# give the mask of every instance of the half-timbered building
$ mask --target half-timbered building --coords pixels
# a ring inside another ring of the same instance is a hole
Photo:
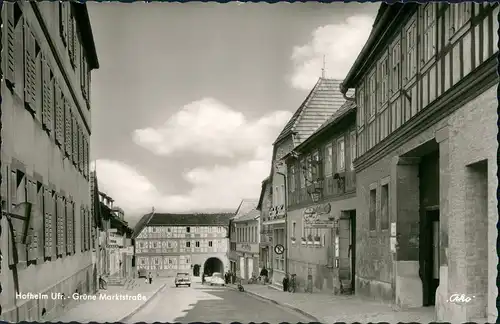
[[[356,88],[357,120],[357,158],[355,162],[358,202],[357,214],[356,293],[393,301],[405,306],[435,306],[438,320],[458,322],[480,319],[496,320],[496,267],[498,260],[495,248],[498,214],[496,208],[497,106],[498,3],[471,3],[449,4],[441,3],[381,5],[370,36],[343,83],[343,91]],[[448,302],[454,292],[475,300],[468,303]]]
[[[228,251],[228,235],[227,235],[229,220],[233,214],[173,214],[153,212],[142,217],[137,224],[133,234],[135,249],[134,253],[137,269],[144,269],[156,276],[174,276],[179,272],[185,272],[200,277],[202,273],[211,274],[217,272],[223,273],[229,270]]]
[[[2,9],[2,75],[1,90],[2,97],[1,114],[2,127],[1,156],[1,200],[3,217],[1,221],[2,234],[0,244],[2,253],[0,279],[2,290],[0,297],[1,312],[0,319],[7,322],[36,321],[55,317],[72,301],[68,299],[23,300],[16,298],[16,292],[39,294],[63,293],[68,296],[75,292],[92,293],[93,281],[92,248],[89,178],[90,110],[90,71],[99,67],[86,4],[72,2],[3,2]]]

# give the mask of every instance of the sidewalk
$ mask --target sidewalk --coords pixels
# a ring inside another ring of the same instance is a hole
[[[145,279],[140,279],[134,279],[133,284],[126,286],[108,286],[108,290],[100,290],[96,295],[96,300],[79,301],[76,306],[70,309],[60,317],[50,320],[52,322],[77,322],[84,323],[93,321],[102,323],[107,322],[119,322],[126,317],[140,309],[166,285],[172,283],[172,278],[154,278],[152,285],[145,283]],[[117,296],[122,299],[113,299],[113,296]],[[125,298],[129,300],[122,300]]]
[[[324,293],[287,293],[277,290],[266,285],[254,284],[244,285],[245,292],[267,300],[282,306],[293,309],[317,322],[327,323],[338,322],[387,322],[391,323],[402,322],[420,322],[422,323],[435,321],[435,316],[434,307],[402,310],[392,305],[380,303],[362,298],[357,296],[340,296]],[[233,289],[236,285],[228,285]]]

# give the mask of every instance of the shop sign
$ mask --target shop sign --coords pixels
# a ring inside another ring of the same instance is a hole
[[[330,224],[328,217],[324,217],[325,215],[329,215],[331,211],[331,203],[323,204],[311,207],[305,208],[303,212],[303,220],[306,225],[315,225]]]

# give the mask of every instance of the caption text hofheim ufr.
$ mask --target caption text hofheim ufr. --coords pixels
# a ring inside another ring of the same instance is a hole
[[[134,295],[118,294],[108,294],[90,295],[84,294],[74,293],[66,297],[63,293],[52,293],[48,294],[38,293],[16,293],[16,299],[27,300],[49,300],[47,299],[58,300],[70,299],[77,300],[95,300],[110,301],[117,300],[121,301],[130,300],[146,300],[146,296],[139,294]]]

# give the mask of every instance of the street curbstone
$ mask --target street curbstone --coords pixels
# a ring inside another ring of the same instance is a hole
[[[313,322],[321,322],[318,318],[309,313],[308,313],[303,310],[286,303],[281,303],[274,299],[246,290],[245,289],[243,293],[245,293],[255,298],[261,299],[279,306],[290,309],[304,316],[309,318]],[[227,288],[228,287],[234,290],[237,290],[237,288],[232,286],[227,285]]]
[[[136,314],[146,306],[150,301],[154,299],[158,293],[164,289],[167,284],[168,283],[164,283],[149,297],[147,301],[138,306],[130,313],[118,321],[116,322],[120,323],[124,323],[129,319]]]

